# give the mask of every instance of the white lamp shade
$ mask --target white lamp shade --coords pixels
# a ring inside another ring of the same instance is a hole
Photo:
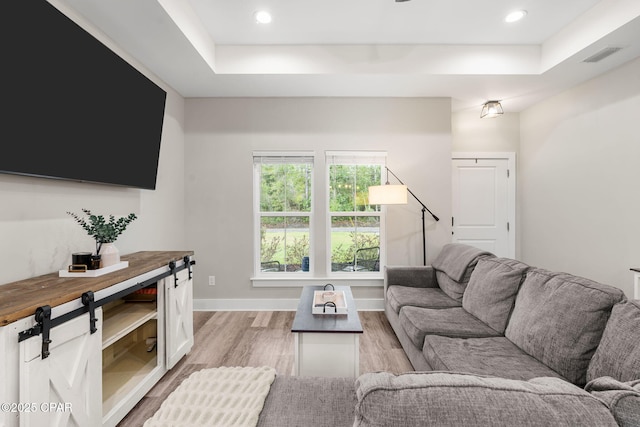
[[[372,205],[401,204],[407,204],[407,185],[394,185],[386,184],[388,185],[374,186],[370,186],[368,190],[369,192],[369,204]]]

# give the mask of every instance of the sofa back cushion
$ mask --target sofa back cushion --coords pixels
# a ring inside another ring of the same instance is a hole
[[[583,278],[563,273],[553,273],[542,269],[532,268],[528,272],[517,296],[512,314],[504,335],[519,347],[575,384],[583,386],[586,382],[586,376],[589,363],[600,341],[613,306],[624,299],[624,293],[619,289]]]
[[[479,260],[471,275],[462,300],[462,305],[465,310],[485,323],[497,332],[504,333],[508,319],[513,307],[518,290],[529,266],[516,260],[504,258],[484,258]]]
[[[464,244],[452,243],[444,246],[439,254],[433,262],[432,265],[436,272],[436,277],[439,287],[449,296],[457,301],[461,301],[466,287],[470,279],[472,273],[479,259],[485,257],[494,257],[492,253]]]
[[[588,381],[601,377],[608,376],[622,382],[640,380],[640,301],[626,301],[615,305],[605,329],[600,343],[590,363],[587,374]]]
[[[472,426],[512,427],[525,424],[531,426],[618,426],[605,404],[585,391],[557,378],[537,378],[527,381],[444,372],[415,372],[397,375],[386,372],[362,374],[356,381],[355,427],[390,426],[416,427],[431,426],[447,427]]]

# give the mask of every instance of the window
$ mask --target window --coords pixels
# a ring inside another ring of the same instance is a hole
[[[254,153],[254,203],[255,217],[256,243],[255,270],[259,275],[308,271],[313,264],[309,262],[310,250],[312,242],[310,227],[312,217],[313,171],[313,156],[308,153]]]
[[[386,160],[386,154],[374,152],[327,152],[326,159],[328,167],[328,228],[329,250],[327,256],[330,261],[330,272],[356,272],[360,273],[380,271],[380,257],[382,246],[381,230],[384,223],[380,206],[368,204],[368,187],[381,184],[382,171]]]

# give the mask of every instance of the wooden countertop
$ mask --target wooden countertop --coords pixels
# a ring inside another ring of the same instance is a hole
[[[129,267],[97,277],[60,277],[58,272],[6,284],[0,286],[0,326],[4,326],[20,319],[34,315],[37,308],[44,305],[57,306],[81,297],[84,292],[91,291],[95,292],[106,288],[161,267],[168,265],[170,261],[180,261],[186,256],[194,255],[194,251],[143,251],[121,256],[122,261],[129,261]]]

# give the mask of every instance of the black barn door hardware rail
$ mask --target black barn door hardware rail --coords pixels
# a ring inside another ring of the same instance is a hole
[[[18,333],[18,343],[27,339],[38,336],[42,333],[42,349],[41,354],[43,360],[50,355],[49,346],[51,344],[50,333],[51,329],[88,312],[90,313],[89,324],[90,331],[92,334],[97,331],[95,313],[95,309],[115,300],[119,299],[136,291],[155,283],[164,278],[173,275],[177,286],[177,272],[188,268],[190,279],[192,276],[191,266],[195,264],[195,260],[191,260],[189,256],[185,256],[183,265],[178,266],[174,260],[169,263],[169,270],[160,274],[131,286],[125,289],[98,300],[94,300],[94,291],[88,291],[82,294],[81,299],[83,307],[76,309],[55,318],[51,318],[51,312],[52,308],[48,305],[38,307],[34,315],[37,324],[26,330]]]

